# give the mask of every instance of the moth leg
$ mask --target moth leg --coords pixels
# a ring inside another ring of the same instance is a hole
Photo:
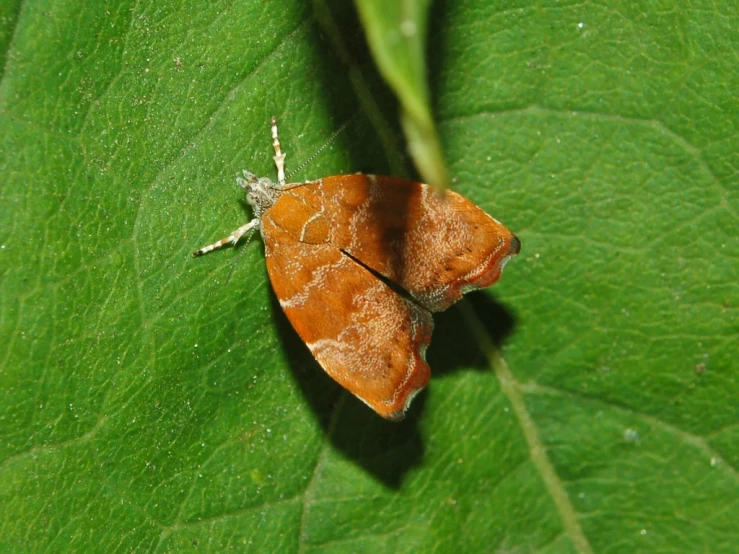
[[[285,159],[286,155],[281,151],[281,146],[279,141],[276,121],[276,117],[272,115],[271,122],[271,128],[273,143],[273,147],[276,155],[273,158],[277,168],[278,176],[278,183],[283,186],[286,184],[285,167]]]
[[[246,234],[252,232],[259,227],[259,219],[255,218],[246,224],[240,227],[227,236],[207,246],[201,248],[193,253],[193,257],[198,257],[214,250],[220,248],[229,243],[234,245]]]

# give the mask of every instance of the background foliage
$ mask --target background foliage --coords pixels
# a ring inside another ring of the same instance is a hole
[[[398,105],[373,68],[355,13],[324,2],[81,2],[5,2],[0,9],[0,388],[0,551],[184,551],[423,552],[732,552],[739,543],[739,415],[737,365],[739,104],[738,10],[733,2],[643,3],[436,1],[428,23],[429,87],[453,185],[520,234],[524,249],[492,291],[470,295],[466,318],[455,308],[439,317],[429,359],[435,377],[402,424],[385,423],[327,379],[289,327],[270,292],[259,241],[193,261],[189,253],[241,224],[249,216],[233,178],[243,169],[273,175],[267,119],[277,114],[289,168],[306,159],[347,119],[348,131],[296,178],[357,171],[411,174],[396,119]]]

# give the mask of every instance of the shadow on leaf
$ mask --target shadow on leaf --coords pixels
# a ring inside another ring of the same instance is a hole
[[[281,342],[288,355],[288,361],[297,383],[334,447],[393,490],[400,487],[407,472],[423,463],[424,446],[417,424],[423,416],[426,395],[423,391],[409,408],[406,419],[398,423],[383,419],[332,380],[323,370],[294,330],[284,314],[275,295],[270,293],[271,305]],[[436,328],[429,352],[429,360],[432,370],[432,377],[469,368],[488,370],[489,366],[459,310],[452,309],[435,316]],[[487,332],[496,345],[501,344],[514,328],[514,318],[508,310],[485,293],[480,292],[468,295],[475,312],[483,323]]]

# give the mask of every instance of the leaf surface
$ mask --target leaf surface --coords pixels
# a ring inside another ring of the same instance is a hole
[[[427,37],[429,88],[454,187],[519,234],[524,248],[492,290],[470,295],[466,311],[453,308],[438,317],[429,357],[433,378],[402,424],[384,422],[327,378],[292,331],[270,291],[259,240],[193,260],[190,252],[228,233],[250,217],[234,179],[243,168],[273,177],[268,117],[277,115],[289,170],[310,157],[345,122],[348,130],[294,179],[353,172],[396,173],[405,166],[396,104],[373,67],[355,15],[332,4],[295,2],[198,3],[8,3],[1,14],[0,168],[0,550],[29,551],[482,552],[734,552],[739,518],[739,383],[737,376],[739,274],[737,44],[739,13],[732,3],[632,6],[552,2],[498,6],[484,0],[434,3]]]

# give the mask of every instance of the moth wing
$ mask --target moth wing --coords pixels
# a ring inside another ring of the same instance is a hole
[[[402,419],[412,399],[428,382],[430,370],[425,358],[425,351],[430,341],[433,325],[431,312],[398,294],[374,274],[341,251],[329,241],[329,231],[315,214],[304,197],[297,202],[286,193],[278,202],[287,202],[276,212],[269,210],[262,219],[262,231],[265,244],[266,263],[272,286],[285,313],[298,334],[327,373],[341,385],[363,401],[383,417],[393,420]],[[291,210],[286,210],[287,203],[292,203]],[[307,207],[303,214],[300,205]]]
[[[469,200],[452,191],[446,191],[442,197],[426,185],[403,179],[358,174],[354,175],[323,178],[321,184],[322,193],[327,200],[333,198],[332,210],[335,221],[334,242],[362,263],[401,287],[430,311],[443,311],[468,291],[492,285],[499,278],[506,261],[520,251],[520,241],[512,232]],[[338,225],[338,221],[351,221],[351,225]]]

